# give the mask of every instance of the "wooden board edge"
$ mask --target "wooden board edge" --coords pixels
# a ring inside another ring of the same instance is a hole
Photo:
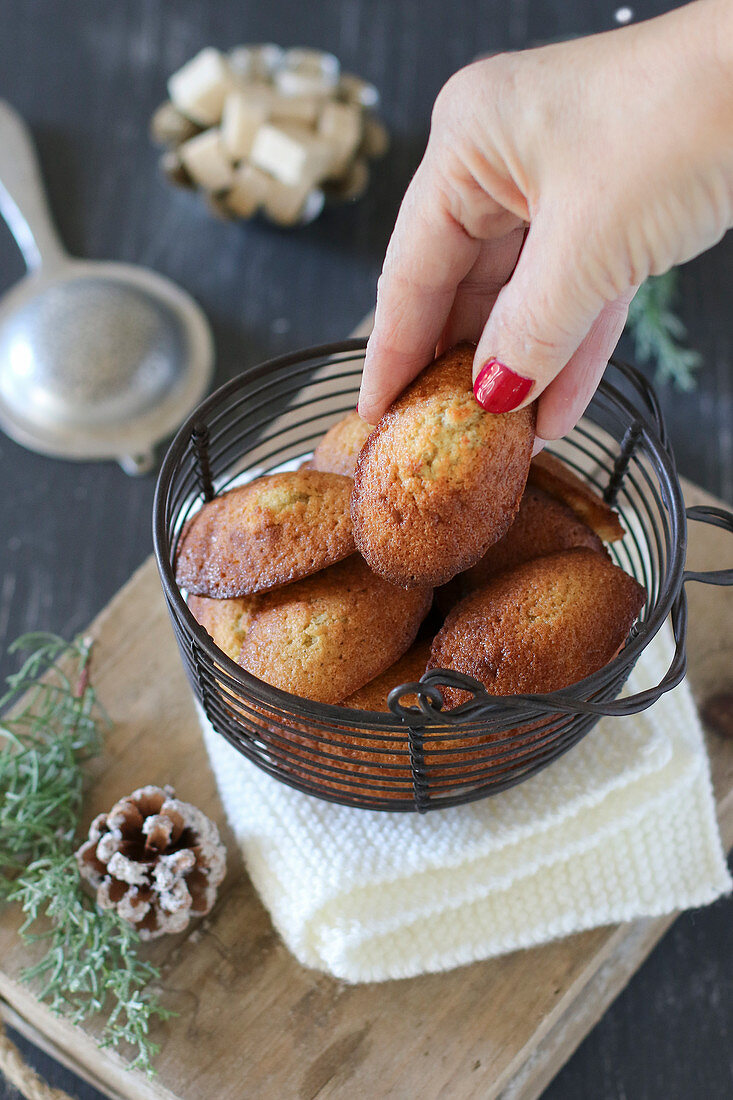
[[[578,983],[563,999],[560,1014],[548,1021],[549,1027],[535,1048],[517,1059],[509,1082],[496,1093],[497,1100],[537,1100],[619,995],[680,914],[676,913],[666,917],[641,919],[617,926],[607,954],[598,966],[578,990]],[[718,818],[724,849],[729,852],[733,847],[733,791],[717,803]]]
[[[109,1100],[125,1100],[121,1093],[110,1091],[109,1085],[86,1068],[80,1065],[78,1061],[49,1040],[47,1036],[22,1016],[5,1000],[0,997],[0,1017],[7,1027],[11,1028],[23,1038],[77,1076],[80,1080],[93,1087]]]
[[[564,1011],[554,1020],[549,1029],[534,1049],[523,1052],[509,1080],[496,1094],[498,1100],[537,1100],[626,986],[632,977],[677,918],[678,914],[667,917],[636,920],[617,927],[605,958],[572,997],[567,997]]]
[[[0,972],[0,1014],[14,1027],[42,1049],[112,1100],[179,1100],[176,1096],[158,1082],[156,1078],[147,1078],[142,1072],[129,1069],[123,1058],[112,1050],[100,1048],[92,1036],[62,1016],[58,1016],[38,1000],[28,988],[10,980]]]

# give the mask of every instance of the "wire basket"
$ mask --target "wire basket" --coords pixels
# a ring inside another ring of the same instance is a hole
[[[362,371],[365,341],[357,339],[286,355],[247,370],[204,401],[180,430],[167,453],[159,475],[154,508],[155,553],[179,649],[196,697],[214,728],[248,759],[286,784],[323,799],[376,810],[424,812],[484,798],[529,778],[574,746],[604,716],[628,715],[645,709],[682,680],[686,669],[685,641],[687,612],[685,580],[733,585],[733,569],[702,574],[685,572],[687,517],[733,530],[733,515],[717,508],[686,509],[659,404],[651,387],[635,368],[613,359],[583,421],[552,450],[619,510],[627,535],[609,548],[614,560],[646,588],[647,602],[622,651],[598,672],[564,690],[547,694],[490,697],[480,683],[455,671],[432,670],[417,683],[395,685],[389,696],[390,713],[367,712],[318,703],[281,691],[252,676],[221,652],[190,612],[173,576],[176,544],[184,523],[203,501],[254,476],[299,465],[330,425],[354,408]],[[637,659],[669,616],[676,646],[669,670],[655,688],[618,698]],[[468,690],[471,699],[453,711],[442,711],[441,683]]]

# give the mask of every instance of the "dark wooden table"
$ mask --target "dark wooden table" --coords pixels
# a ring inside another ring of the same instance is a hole
[[[371,305],[382,258],[400,198],[423,150],[432,102],[444,79],[478,53],[519,48],[556,36],[595,32],[613,26],[613,0],[334,0],[327,4],[272,0],[263,4],[192,0],[0,0],[0,93],[26,116],[36,139],[55,217],[69,250],[87,257],[137,261],[172,276],[197,297],[213,322],[217,346],[217,383],[269,355],[346,335]],[[288,234],[263,225],[218,224],[190,195],[170,190],[160,178],[146,129],[151,112],[164,95],[165,77],[202,46],[267,40],[324,47],[381,87],[384,116],[394,134],[393,148],[366,198],[353,207],[330,211],[311,227]],[[151,551],[152,478],[131,480],[114,464],[70,464],[31,454],[0,435],[0,649],[25,630],[52,629],[70,637],[89,621]],[[723,1097],[733,1088],[733,904],[727,900],[681,918],[547,1091],[547,1100]],[[733,328],[731,321],[733,242],[729,239],[684,269],[681,313],[705,361],[696,392],[684,395],[667,388],[661,394],[682,473],[730,502],[733,498]],[[23,1043],[28,1056],[50,1080],[86,1100],[99,1095]],[[8,232],[0,225],[0,292],[22,275],[22,264]],[[635,3],[636,17],[648,17],[674,6],[661,0]],[[0,672],[13,668],[3,654]],[[0,1083],[0,1100],[11,1095]]]

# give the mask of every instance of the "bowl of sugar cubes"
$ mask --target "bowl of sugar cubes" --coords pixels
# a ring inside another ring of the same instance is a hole
[[[226,52],[207,46],[168,78],[168,99],[153,113],[150,136],[162,147],[161,168],[171,184],[199,191],[213,214],[226,219],[249,219],[257,215],[283,227],[305,225],[316,219],[327,203],[350,202],[362,197],[370,182],[371,162],[385,155],[389,144],[388,131],[376,114],[380,96],[373,84],[341,69],[338,59],[330,53],[310,48],[283,49],[273,44],[241,45]]]

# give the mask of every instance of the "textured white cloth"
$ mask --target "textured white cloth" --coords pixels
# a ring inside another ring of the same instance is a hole
[[[646,712],[629,718],[603,720],[581,743],[541,773],[514,788],[477,803],[423,815],[368,811],[327,803],[281,785],[242,757],[202,719],[204,738],[226,812],[251,877],[282,938],[299,961],[351,982],[385,980],[441,970],[533,945],[591,927],[706,904],[731,888],[715,817],[708,763],[698,717],[685,683]],[[634,692],[659,681],[669,663],[670,639],[662,633],[643,654],[627,688]]]

